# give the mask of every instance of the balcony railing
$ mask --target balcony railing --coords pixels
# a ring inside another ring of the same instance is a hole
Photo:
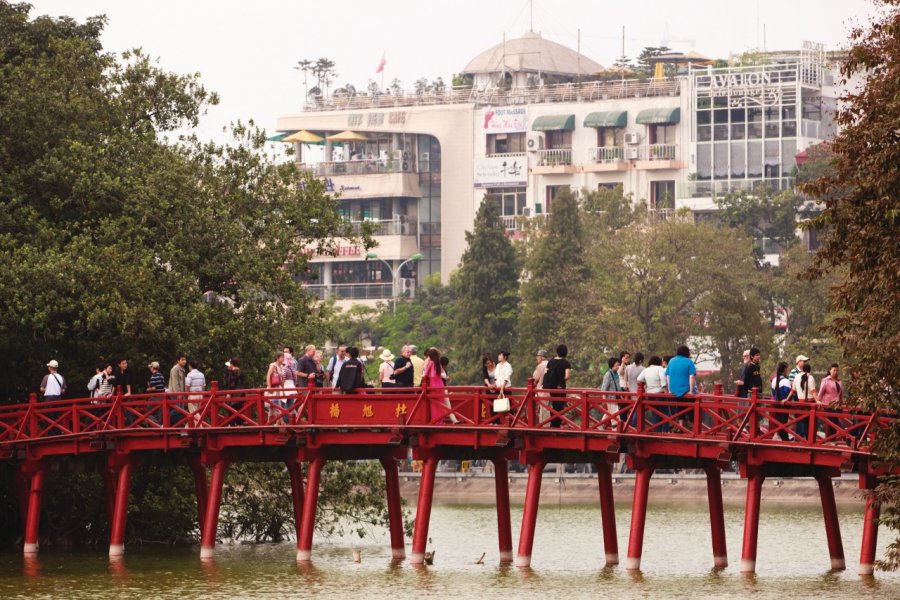
[[[517,158],[526,156],[526,152],[508,152],[506,153],[487,153],[486,156],[495,158],[499,157],[508,158]]]
[[[518,231],[522,229],[525,222],[531,219],[542,219],[546,218],[546,213],[538,213],[540,214],[518,215],[502,215],[500,218],[506,231]]]
[[[572,164],[572,151],[570,147],[565,149],[550,149],[537,151],[537,166],[547,166],[570,165]]]
[[[359,175],[383,173],[397,173],[406,172],[413,173],[417,171],[414,160],[394,159],[378,159],[368,160],[321,162],[312,167],[315,176],[322,177],[348,175]]]
[[[322,300],[332,296],[347,300],[371,300],[388,299],[393,297],[392,283],[370,283],[368,284],[334,284],[330,285],[320,284],[305,285],[304,289],[316,298]]]
[[[589,157],[591,162],[600,163],[611,163],[622,162],[624,159],[624,147],[608,146],[610,147],[598,147],[589,149]]]
[[[638,154],[639,160],[675,160],[677,157],[677,144],[652,144],[638,147]]]
[[[353,232],[358,235],[361,234],[365,223],[374,228],[372,235],[377,236],[410,235],[416,235],[417,221],[403,218],[402,219],[384,220],[375,220],[353,221],[350,222],[353,228]]]
[[[424,92],[408,91],[370,94],[358,93],[352,96],[343,95],[310,99],[305,106],[306,112],[401,107],[426,105],[469,104],[497,106],[537,103],[560,102],[595,101],[606,99],[641,98],[660,96],[674,96],[680,93],[679,79],[674,78],[665,79],[600,81],[510,88],[489,87],[485,88],[463,87]]]
[[[678,198],[707,198],[742,192],[757,193],[767,190],[771,192],[778,192],[793,189],[795,181],[794,177],[781,177],[779,178],[767,178],[699,181],[690,181],[680,184]]]

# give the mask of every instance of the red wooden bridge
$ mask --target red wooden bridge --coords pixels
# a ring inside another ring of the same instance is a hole
[[[193,470],[201,536],[201,558],[213,557],[224,478],[229,464],[238,461],[278,461],[286,464],[290,477],[297,536],[297,561],[310,561],[321,470],[327,460],[378,459],[385,471],[392,551],[395,559],[406,558],[397,460],[423,460],[410,562],[424,562],[437,461],[444,459],[486,459],[494,462],[500,561],[512,562],[513,550],[508,483],[508,459],[517,458],[528,466],[527,490],[515,564],[530,566],[544,468],[549,462],[594,463],[598,470],[602,529],[607,564],[619,563],[611,468],[623,452],[636,474],[626,568],[640,568],[649,484],[655,468],[701,468],[706,472],[714,566],[728,566],[720,475],[721,469],[735,459],[747,484],[741,572],[755,572],[761,491],[766,476],[812,476],[818,481],[832,569],[846,567],[831,479],[848,470],[859,474],[860,489],[873,489],[878,475],[871,447],[879,431],[895,417],[827,409],[811,404],[779,404],[756,397],[744,401],[717,391],[680,400],[667,395],[606,393],[591,389],[557,391],[558,396],[529,387],[510,391],[511,412],[492,414],[493,395],[483,388],[457,387],[438,389],[364,389],[352,394],[337,394],[329,389],[266,390],[218,391],[215,384],[203,395],[173,394],[36,402],[0,407],[0,460],[17,465],[16,488],[24,530],[24,553],[37,553],[42,494],[47,472],[54,468],[95,466],[103,474],[110,527],[110,556],[122,555],[131,473],[141,464],[182,465]],[[859,573],[873,573],[880,506],[869,496],[866,503]]]

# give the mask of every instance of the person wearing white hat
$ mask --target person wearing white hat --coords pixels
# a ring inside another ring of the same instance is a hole
[[[382,362],[379,368],[379,380],[382,388],[395,387],[396,383],[394,379],[394,361],[396,357],[385,347],[379,357]]]
[[[50,360],[47,364],[48,374],[44,376],[40,386],[40,391],[43,396],[43,400],[48,401],[59,400],[65,391],[66,387],[65,377],[58,373],[59,363],[55,360]]]
[[[788,377],[789,382],[793,386],[794,381],[796,377],[802,373],[804,367],[809,360],[809,358],[802,354],[798,354],[795,360],[796,366],[789,372]]]

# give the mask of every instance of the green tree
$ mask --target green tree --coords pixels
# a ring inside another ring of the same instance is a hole
[[[472,232],[466,232],[467,248],[462,257],[460,269],[455,273],[451,284],[456,294],[455,317],[453,331],[456,357],[459,362],[457,381],[464,383],[477,383],[480,379],[480,357],[485,350],[493,353],[499,350],[512,348],[519,297],[519,272],[515,250],[505,231],[500,215],[499,199],[488,194],[483,200],[477,214]]]
[[[896,193],[900,186],[900,147],[897,143],[897,124],[900,120],[900,1],[882,0],[880,14],[870,25],[852,29],[849,56],[841,69],[847,79],[857,74],[867,79],[862,90],[848,94],[835,119],[842,129],[831,144],[834,170],[804,188],[817,196],[825,208],[812,225],[829,233],[816,255],[816,263],[808,273],[812,277],[830,277],[832,308],[837,314],[829,328],[843,347],[845,358],[843,371],[850,402],[866,410],[900,411],[900,334],[900,313],[896,310],[900,293],[900,207]],[[896,531],[900,530],[900,476],[886,476],[875,492],[882,503],[883,522]],[[876,450],[890,473],[900,468],[900,421],[878,435]],[[883,566],[890,569],[900,567],[900,536],[890,544]]]
[[[568,338],[571,331],[566,325],[567,310],[575,310],[580,301],[580,292],[589,275],[589,269],[584,255],[588,239],[582,221],[582,210],[574,193],[565,188],[552,201],[552,210],[543,225],[528,234],[524,248],[524,278],[520,288],[521,302],[517,327],[522,357],[530,356],[540,347],[552,347]]]
[[[756,242],[753,250],[760,261],[763,255],[785,250],[798,241],[796,233],[798,227],[797,218],[798,211],[805,202],[804,197],[789,190],[779,193],[773,193],[765,187],[752,193],[741,192],[728,194],[715,198],[718,209],[716,216],[722,225],[743,230]],[[762,240],[766,240],[775,245],[766,251]]]

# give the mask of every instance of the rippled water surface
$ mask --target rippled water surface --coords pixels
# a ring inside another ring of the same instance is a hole
[[[123,562],[110,563],[104,551],[65,552],[45,550],[33,561],[12,553],[0,554],[0,598],[93,598],[104,597],[175,598],[236,598],[267,597],[306,598],[476,598],[480,600],[523,598],[859,598],[900,598],[900,574],[878,573],[873,579],[856,576],[862,524],[861,508],[839,507],[848,571],[832,573],[828,569],[829,561],[821,512],[817,506],[763,507],[756,576],[738,574],[743,516],[738,508],[725,509],[730,567],[714,573],[706,506],[651,506],[647,522],[641,573],[629,573],[621,567],[604,568],[599,509],[593,506],[558,506],[547,500],[541,505],[531,570],[498,565],[494,508],[487,506],[436,506],[432,514],[431,534],[435,565],[416,569],[407,562],[391,563],[388,537],[384,531],[367,540],[316,540],[312,565],[303,568],[295,563],[295,545],[219,546],[215,560],[201,563],[198,548],[127,548]],[[617,515],[620,556],[625,556],[630,514],[627,506],[619,506]],[[880,530],[879,557],[888,543],[888,531]],[[522,511],[513,509],[513,530],[517,532]],[[362,551],[362,562],[353,563],[352,550]],[[484,552],[484,565],[474,564]]]

